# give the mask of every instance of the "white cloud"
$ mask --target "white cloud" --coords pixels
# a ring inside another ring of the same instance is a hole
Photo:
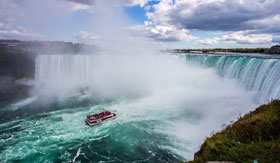
[[[246,23],[250,24],[253,28],[247,33],[264,33],[279,34],[280,32],[280,14],[277,14],[277,15],[270,17],[264,18],[266,19],[256,20],[251,20]]]
[[[279,0],[213,0],[175,0],[177,1],[169,0],[162,0],[157,4],[153,5],[154,12],[148,12],[147,15],[150,19],[156,22],[166,25],[166,24],[187,29],[205,30],[216,31],[228,31],[257,30],[262,30],[262,26],[258,26],[257,22],[261,22],[263,20],[269,20],[265,23],[270,25],[274,22],[273,17],[280,14],[280,5]],[[256,23],[249,23],[253,21]]]
[[[62,29],[66,29],[62,26],[70,25],[65,21],[69,17],[71,10],[71,3],[64,0],[60,1],[52,0],[26,0],[22,3],[16,0],[0,0],[0,17],[1,25],[0,29],[2,29],[0,38],[5,38],[22,39],[26,40],[27,39],[43,39],[43,36],[35,33],[41,32],[46,33],[51,33],[56,32]],[[29,30],[32,29],[32,31]]]
[[[74,38],[76,39],[82,43],[89,44],[95,44],[96,42],[100,37],[92,33],[85,31],[79,31],[75,33],[74,34]]]
[[[158,41],[165,42],[187,41],[193,40],[198,38],[190,34],[188,30],[184,29],[177,29],[173,26],[169,26],[157,25],[151,22],[146,21],[144,24],[145,25],[140,25],[129,27],[128,29],[134,34],[148,37]]]
[[[32,22],[40,20],[39,19],[44,21],[57,18],[67,14],[71,11],[71,3],[67,2],[64,0],[60,1],[52,0],[25,0],[24,3],[20,3],[16,0],[1,0],[0,3],[0,19],[2,22],[9,23],[15,23],[13,24],[22,23],[27,23]]]
[[[104,4],[112,6],[137,6],[144,7],[149,1],[153,1],[151,0],[66,0],[73,3],[74,4],[73,8],[78,9],[84,10],[91,9],[91,7],[97,4]]]
[[[16,0],[0,0],[0,27],[2,37],[20,36],[20,38],[28,38],[28,34],[31,38],[35,38],[36,34],[25,29],[36,29],[36,33],[39,31],[46,33],[58,32],[53,35],[59,35],[64,28],[70,24],[68,20],[74,12],[81,10],[86,10],[94,19],[95,9],[104,10],[99,8],[99,4],[111,7],[120,6],[124,7],[133,6],[141,6],[147,11],[147,15],[150,20],[144,24],[131,27],[128,28],[132,33],[143,36],[146,36],[160,42],[172,42],[193,40],[198,38],[192,35],[190,31],[226,31],[231,33],[220,38],[210,38],[198,40],[197,43],[205,45],[211,45],[216,44],[221,41],[234,42],[240,44],[267,44],[279,42],[280,28],[280,3],[276,0],[181,0],[89,0],[27,0],[23,3],[20,3]],[[78,40],[85,43],[95,43],[98,38],[95,34],[83,31],[79,31],[73,35]],[[106,16],[108,12],[104,11],[101,15],[96,17],[101,23],[105,20],[113,25],[118,24],[122,18],[109,20]],[[150,1],[158,1],[153,5],[148,4]],[[107,27],[106,22],[102,27]],[[24,24],[24,27],[17,26]]]
[[[240,44],[271,44],[273,41],[272,36],[267,34],[245,34],[242,32],[234,32],[228,35],[222,36],[221,40],[229,42],[232,42]]]
[[[214,37],[216,38],[209,38],[201,40],[198,40],[197,43],[205,45],[210,45],[217,44],[220,39],[221,38]]]
[[[19,26],[21,25],[15,27],[10,25],[11,24],[6,24],[2,22],[0,22],[0,39],[13,39],[30,40],[43,40],[47,38],[43,36],[43,35],[35,33],[30,32],[26,30],[23,26]]]
[[[19,7],[13,0],[1,0],[0,3],[0,20],[4,22],[11,22],[15,21],[19,16],[20,18]]]
[[[275,35],[277,36],[273,36],[272,41],[275,43],[280,44],[280,35]]]
[[[38,34],[25,31],[26,30],[19,29],[17,30],[0,30],[0,39],[12,39],[29,40],[42,40],[47,39],[42,35]]]
[[[92,10],[91,7],[91,6],[84,4],[76,3],[72,3],[70,2],[71,7],[70,10],[71,11],[87,10]]]
[[[146,5],[149,1],[152,1],[150,0],[122,0],[122,2],[123,2],[125,6],[137,6],[138,5],[142,7]]]
[[[2,22],[0,22],[0,29],[5,27],[5,24]]]
[[[165,26],[174,26],[178,29],[184,29],[200,31],[226,31],[231,33],[220,38],[210,38],[198,40],[197,43],[205,45],[209,45],[216,44],[220,41],[233,42],[239,44],[264,44],[279,43],[279,37],[275,37],[280,35],[280,3],[276,0],[203,0],[160,0],[160,2],[147,8],[147,16],[152,21]]]

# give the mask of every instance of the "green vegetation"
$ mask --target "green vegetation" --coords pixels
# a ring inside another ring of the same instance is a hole
[[[213,49],[176,49],[174,50],[175,52],[186,53],[194,51],[202,51],[203,53],[220,52],[228,52],[245,53],[264,53],[268,50],[270,49],[266,48],[238,48],[226,49],[220,48],[217,48]]]
[[[204,163],[208,161],[232,161],[238,163],[253,163],[253,160],[258,160],[259,163],[280,163],[280,100],[275,100],[269,104],[263,105],[258,108],[254,111],[246,115],[233,124],[227,127],[227,128],[211,137],[206,139],[201,148],[195,155],[195,160],[188,163]]]
[[[221,52],[225,52],[242,53],[257,53],[274,54],[280,54],[280,45],[277,45],[270,48],[233,48],[225,49],[221,48],[209,49],[174,49],[173,52],[181,53],[185,53],[196,52],[210,53]]]

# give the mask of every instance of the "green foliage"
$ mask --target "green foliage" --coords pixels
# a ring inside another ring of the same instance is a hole
[[[223,52],[241,53],[257,53],[274,54],[280,54],[280,45],[276,45],[269,48],[230,48],[226,49],[222,48],[208,49],[174,49],[173,52],[178,53],[183,53],[198,52],[208,53]]]
[[[201,147],[200,151],[195,154],[195,160],[188,163],[203,163],[209,161],[230,161],[238,163],[249,163],[254,161],[252,160],[257,160],[262,163],[280,163],[280,100],[275,100],[269,104],[261,106],[254,111],[246,115],[242,118],[222,131],[209,138],[208,137]]]
[[[204,53],[221,52],[228,52],[245,53],[263,53],[267,51],[269,49],[267,48],[236,48],[226,49],[220,48],[217,48],[213,49],[175,49],[174,52],[183,53],[188,53],[192,51],[200,51]]]

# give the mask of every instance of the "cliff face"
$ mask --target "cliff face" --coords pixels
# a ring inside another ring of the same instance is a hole
[[[202,145],[199,151],[195,155],[195,160],[188,163],[203,163],[209,161],[230,161],[238,163],[245,162],[247,163],[256,160],[262,163],[280,163],[280,100],[275,100],[269,104],[261,106],[254,111],[246,115],[233,124],[229,126],[224,130],[207,139]]]

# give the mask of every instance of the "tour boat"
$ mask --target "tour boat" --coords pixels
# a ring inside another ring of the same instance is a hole
[[[109,111],[105,111],[100,113],[99,113],[88,116],[87,117],[86,122],[85,120],[86,124],[88,124],[90,126],[94,126],[105,122],[108,121],[116,119],[117,115],[116,117],[116,114]]]

